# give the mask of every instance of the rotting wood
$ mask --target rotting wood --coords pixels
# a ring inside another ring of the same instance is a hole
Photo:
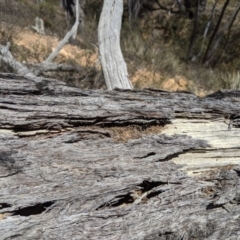
[[[39,78],[32,79],[11,74],[0,74],[0,225],[1,239],[188,239],[238,239],[240,235],[240,191],[239,187],[240,169],[240,91],[221,91],[205,98],[200,98],[188,93],[171,93],[159,90],[146,89],[141,91],[119,90],[113,91],[85,90],[69,87],[64,83],[56,80]]]

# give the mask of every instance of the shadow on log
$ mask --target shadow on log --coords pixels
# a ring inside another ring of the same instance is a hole
[[[172,93],[164,91],[147,89],[142,91],[132,90],[99,91],[83,90],[66,86],[65,83],[51,79],[37,78],[33,79],[9,74],[0,74],[0,225],[1,239],[188,239],[240,239],[240,187],[240,91],[221,91],[201,99],[189,93]]]

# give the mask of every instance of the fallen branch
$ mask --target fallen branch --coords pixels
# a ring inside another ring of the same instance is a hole
[[[1,57],[0,55],[0,59],[8,65],[12,67],[17,73],[18,74],[29,77],[35,77],[34,73],[33,73],[24,65],[18,61],[14,59],[14,58],[9,50],[9,49],[11,45],[9,41],[6,46],[0,45],[0,51],[2,55]]]
[[[36,64],[32,66],[32,70],[35,75],[38,76],[44,73],[45,72],[49,72],[49,71],[53,72],[54,71],[71,72],[77,72],[81,71],[81,69],[80,67],[66,64],[51,63],[45,64],[47,63],[39,63],[41,64]]]
[[[14,70],[17,74],[22,75],[28,77],[36,77],[44,73],[44,72],[55,71],[61,71],[68,72],[72,71],[76,72],[77,71],[81,71],[80,67],[70,65],[66,64],[50,63],[42,63],[38,64],[30,65],[32,67],[29,68],[15,59],[14,58],[9,49],[10,47],[10,43],[8,42],[6,46],[4,46],[0,45],[0,52],[3,56],[0,56],[0,60],[2,61],[14,69]]]

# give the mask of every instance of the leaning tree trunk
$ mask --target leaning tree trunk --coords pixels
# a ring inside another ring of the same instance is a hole
[[[66,43],[70,41],[69,40],[71,37],[76,38],[78,28],[79,24],[79,12],[81,8],[79,6],[79,0],[76,0],[75,5],[76,10],[75,11],[75,22],[71,29],[59,43],[58,45],[50,55],[44,62],[44,64],[49,64],[55,58]]]
[[[26,240],[39,239],[90,239],[97,240],[120,239],[124,240],[159,239],[198,239],[221,240],[240,239],[240,92],[219,92],[205,98],[200,98],[188,93],[172,93],[154,90],[132,91],[128,90],[108,91],[85,90],[69,87],[60,81],[37,78],[25,78],[21,76],[0,74],[0,239],[22,239]]]
[[[103,7],[99,23],[98,32],[98,37],[100,57],[101,62],[105,80],[108,90],[111,90],[115,88],[126,89],[131,89],[133,88],[128,76],[127,67],[122,54],[120,44],[120,34],[122,18],[123,10],[123,0],[104,0]]]

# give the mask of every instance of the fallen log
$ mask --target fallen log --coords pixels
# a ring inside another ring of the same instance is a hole
[[[143,90],[116,90],[112,91],[92,90],[84,90],[67,86],[62,82],[51,79],[24,77],[11,74],[0,74],[0,225],[1,239],[188,239],[240,239],[240,233],[240,164],[240,91],[221,91],[203,98],[184,92],[171,93],[166,91],[149,89]]]

